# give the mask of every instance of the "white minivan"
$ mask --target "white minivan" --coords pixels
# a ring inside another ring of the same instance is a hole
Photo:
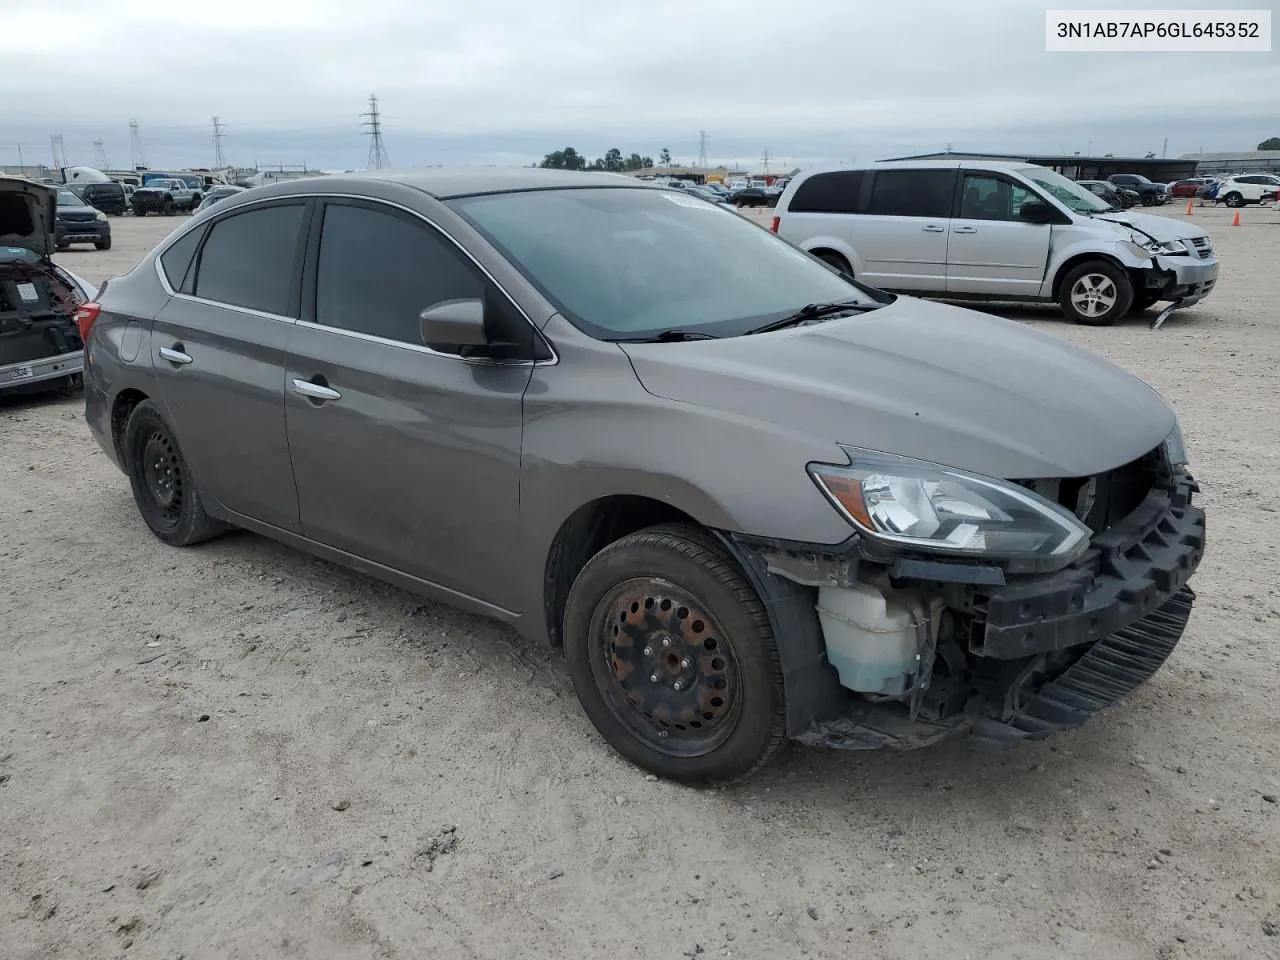
[[[1218,261],[1208,233],[1188,222],[1115,208],[1075,182],[1047,168],[1023,163],[975,161],[908,161],[802,173],[792,180],[778,202],[770,229],[842,272],[880,289],[945,299],[1056,302],[1070,320],[1101,326],[1164,300],[1179,308],[1207,297],[1218,279]]]

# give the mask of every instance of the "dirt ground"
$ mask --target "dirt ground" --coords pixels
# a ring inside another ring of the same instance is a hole
[[[842,754],[794,748],[749,785],[707,793],[653,781],[615,756],[584,719],[558,656],[526,647],[502,627],[410,596],[245,533],[187,551],[163,547],[142,526],[123,476],[97,451],[82,420],[82,401],[57,396],[0,402],[0,952],[8,960],[100,957],[347,960],[370,958],[983,958],[1280,958],[1280,675],[1277,489],[1280,485],[1280,213],[1250,207],[1234,229],[1227,211],[1196,210],[1194,221],[1211,229],[1224,266],[1218,293],[1151,333],[1140,319],[1098,330],[1068,325],[1049,309],[1004,312],[1117,360],[1161,390],[1180,411],[1209,520],[1211,548],[1194,583],[1200,598],[1184,640],[1150,685],[1079,732],[1002,754],[956,743],[913,754]],[[178,221],[116,219],[113,252],[73,251],[59,260],[94,280],[126,269]]]

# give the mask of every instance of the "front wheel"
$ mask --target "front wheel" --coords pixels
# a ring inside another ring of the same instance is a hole
[[[141,516],[156,537],[170,545],[184,546],[210,539],[227,531],[229,527],[206,512],[174,433],[154,401],[144,400],[134,408],[127,422],[123,446],[124,458],[133,494]]]
[[[106,238],[105,240],[95,242],[95,248],[100,251],[111,250],[112,242],[110,238]]]
[[[565,650],[574,687],[588,717],[610,745],[630,761],[660,776],[690,783],[725,782],[745,777],[764,765],[782,745],[785,734],[784,691],[775,641],[762,603],[736,566],[709,534],[689,524],[647,528],[610,544],[590,559],[570,590],[564,618]]]
[[[162,215],[167,216],[173,216],[175,209],[173,200],[169,198],[165,198],[162,204]]]
[[[1245,206],[1245,202],[1243,196],[1238,192],[1233,191],[1225,196],[1223,200],[1228,207],[1236,208]]]
[[[1134,292],[1130,279],[1123,269],[1107,261],[1096,260],[1083,263],[1073,268],[1063,279],[1060,287],[1059,302],[1064,314],[1076,323],[1094,326],[1110,325],[1129,311],[1134,299]]]

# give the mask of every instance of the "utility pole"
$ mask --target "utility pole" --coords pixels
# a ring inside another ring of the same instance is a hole
[[[374,170],[381,170],[389,166],[389,160],[383,143],[381,122],[376,95],[371,94],[369,98],[369,110],[360,116],[366,118],[362,125],[367,128],[370,139],[368,158],[368,168]]]
[[[699,138],[699,167],[704,170],[707,165],[707,158],[706,149],[709,138],[705,130],[701,130]]]
[[[19,162],[19,166],[22,168],[25,168],[22,151],[22,147],[20,143],[17,146],[17,150]]]
[[[225,134],[222,132],[226,124],[221,123],[217,116],[212,116],[213,132],[213,141],[215,148],[215,169],[223,169],[226,165],[225,157],[223,147],[223,139]]]
[[[1162,159],[1167,158],[1167,150],[1168,140],[1167,135],[1164,139],[1163,144],[1162,151],[1161,155]]]
[[[63,138],[62,134],[53,134],[50,138],[50,143],[54,169],[61,171],[66,165]]]
[[[106,154],[103,140],[99,139],[94,139],[93,144],[95,151],[95,162],[100,170],[110,169],[110,163]]]
[[[130,133],[130,158],[131,170],[136,171],[141,167],[146,167],[146,162],[139,125],[137,119],[131,119],[129,123]]]

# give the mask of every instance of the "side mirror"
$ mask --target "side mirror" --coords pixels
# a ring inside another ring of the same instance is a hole
[[[483,299],[460,299],[440,302],[423,310],[420,315],[420,327],[421,339],[425,345],[457,348],[486,345],[489,341],[486,335],[484,317],[485,310]]]
[[[1020,210],[1020,219],[1032,223],[1043,224],[1050,223],[1052,219],[1052,213],[1049,207],[1041,201],[1031,201],[1023,204]]]

